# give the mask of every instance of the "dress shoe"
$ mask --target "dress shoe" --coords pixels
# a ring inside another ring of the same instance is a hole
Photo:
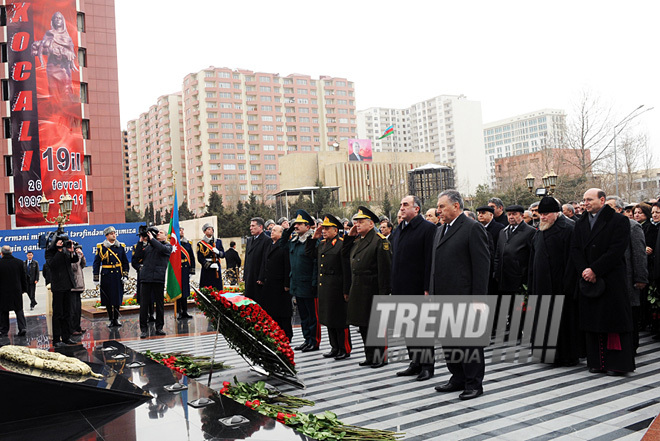
[[[589,373],[597,374],[598,373],[606,373],[606,371],[604,370],[599,369],[595,368],[589,368]]]
[[[319,346],[307,345],[308,346],[304,348],[303,347],[302,352],[310,352],[317,351],[321,348]]]
[[[409,366],[409,367],[402,371],[396,372],[396,376],[411,376],[418,375],[422,371],[421,367],[417,366],[418,367]]]
[[[107,327],[111,328],[115,326],[114,324],[114,320],[111,320],[109,324],[108,323]]]
[[[626,374],[625,372],[615,371],[608,370],[606,373],[607,376],[626,376]]]
[[[459,395],[459,399],[464,400],[469,400],[477,397],[483,394],[483,389],[478,389],[480,390],[466,390]]]
[[[339,351],[335,349],[330,350],[332,351],[323,354],[321,355],[325,358],[333,358],[339,355]]]
[[[142,331],[140,335],[140,338],[143,339],[148,337],[148,332],[146,331]]]
[[[304,349],[309,345],[305,342],[300,345],[295,347],[294,350],[299,351]]]
[[[166,333],[161,329],[155,331],[155,335],[159,335],[160,336],[166,335]]]
[[[380,362],[372,364],[371,367],[372,368],[380,368],[385,366],[389,363],[386,361],[380,361]]]
[[[22,330],[21,330],[15,335],[18,336],[25,336],[26,334],[26,330],[24,329]]]
[[[425,369],[423,369],[416,378],[416,381],[424,381],[428,380],[432,378],[434,374],[431,370]]]
[[[183,313],[182,316],[183,319],[191,319],[194,317],[190,315],[186,312],[187,313]]]
[[[71,334],[74,336],[78,336],[82,335],[82,332],[80,331],[75,331]]]
[[[371,366],[374,364],[369,360],[365,360],[361,362],[360,361],[359,366],[363,367],[367,366]]]
[[[116,327],[120,327],[122,326],[122,322],[121,324],[120,320],[116,319],[115,321],[115,325]]]
[[[334,357],[335,360],[342,360],[346,359],[350,357],[350,353],[343,352],[341,353]]]
[[[35,309],[34,308],[33,306],[30,306],[30,309],[31,311]]]
[[[451,392],[460,391],[464,390],[464,387],[460,385],[454,384],[448,382],[442,385],[436,386],[435,385],[435,390],[438,392]]]
[[[67,345],[79,345],[80,343],[75,341],[70,338],[67,339],[62,341]]]
[[[53,343],[53,347],[57,348],[66,347],[67,347],[67,344],[61,341],[60,341]]]

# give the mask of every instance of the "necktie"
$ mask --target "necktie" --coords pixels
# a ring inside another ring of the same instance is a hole
[[[447,233],[449,229],[450,225],[450,224],[446,223],[443,229],[442,237],[444,237]]]

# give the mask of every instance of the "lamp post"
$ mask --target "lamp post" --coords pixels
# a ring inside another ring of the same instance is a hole
[[[643,111],[639,113],[635,113],[646,105],[642,104],[632,111],[627,116],[614,126],[613,131],[613,138],[611,142],[613,143],[614,155],[615,179],[615,191],[618,196],[619,194],[618,164],[617,155],[616,138],[618,134],[622,131],[629,122],[643,114],[654,109],[654,107],[648,108]],[[622,126],[618,132],[616,127]]]
[[[53,219],[48,219],[48,216],[50,208],[50,202],[43,193],[40,203],[39,202],[41,212],[46,222],[49,223],[58,225],[57,234],[63,234],[64,232],[63,226],[68,222],[70,214],[71,214],[73,205],[73,199],[67,190],[67,192],[61,199],[59,203],[59,215]]]
[[[556,187],[558,176],[551,168],[551,172],[545,174],[542,179],[543,187],[537,188],[535,194],[540,197],[547,195],[553,195]],[[531,194],[534,189],[535,178],[530,172],[525,179],[526,184]]]

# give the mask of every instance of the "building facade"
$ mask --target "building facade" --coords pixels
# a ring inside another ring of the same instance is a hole
[[[163,112],[158,119],[159,129],[169,126],[170,138],[174,138],[177,129],[181,137],[179,152],[172,141],[167,148],[170,155],[182,158],[180,176],[185,175],[185,187],[181,191],[191,210],[197,214],[203,213],[211,192],[218,192],[226,203],[233,204],[240,200],[246,200],[251,192],[266,201],[273,201],[280,182],[278,160],[290,153],[310,153],[336,149],[339,142],[355,137],[357,125],[355,111],[354,84],[346,79],[325,76],[315,79],[308,75],[294,74],[284,76],[274,73],[254,72],[249,70],[210,67],[184,77],[180,108],[180,122],[175,128]],[[130,149],[131,193],[137,201],[133,206],[142,211],[152,201],[156,211],[170,208],[172,196],[169,171],[162,172],[164,165],[147,167],[149,151],[145,144],[144,113],[140,118],[129,122],[128,127]],[[152,142],[151,151],[155,152],[153,133],[154,121],[150,127],[148,142]],[[173,112],[170,108],[169,117],[171,122]]]
[[[435,163],[445,165],[454,169],[456,187],[467,194],[474,192],[478,185],[487,183],[487,166],[481,132],[482,122],[480,102],[469,100],[463,95],[441,95],[412,105],[403,109],[376,107],[358,111],[358,137],[372,140],[374,152],[428,152],[433,153]],[[394,134],[381,140],[377,140],[389,126],[394,126]]]
[[[493,187],[499,184],[496,176],[496,159],[532,153],[545,149],[556,149],[564,147],[564,143],[566,132],[566,116],[563,110],[553,109],[544,109],[528,113],[485,124],[483,128],[484,143],[489,170],[489,184]]]
[[[143,213],[149,204],[153,202],[154,212],[162,212],[172,210],[174,198],[174,180],[176,176],[176,187],[179,197],[179,201],[183,201],[187,188],[184,141],[183,136],[182,106],[181,93],[160,96],[154,105],[137,119],[128,122],[127,131],[129,164],[130,206],[138,212]]]
[[[79,123],[82,130],[82,152],[68,157],[74,162],[57,162],[57,167],[73,168],[75,164],[82,173],[83,189],[75,203],[84,206],[85,220],[90,224],[124,222],[124,168],[120,128],[114,0],[79,0],[68,5],[60,4],[61,9],[72,8],[76,9],[77,19],[66,22],[66,29],[78,50],[74,62],[79,71],[79,95],[67,97],[82,117],[80,122],[68,121],[73,128]],[[17,97],[11,96],[10,75],[15,68],[4,59],[1,77],[4,105],[0,106],[0,111],[4,124],[4,136],[0,141],[0,147],[5,160],[5,172],[0,182],[0,189],[5,195],[0,201],[2,212],[0,219],[0,229],[7,229],[16,227],[16,211],[24,203],[16,195],[14,173],[20,173],[24,171],[11,166],[18,158],[12,158],[13,154],[18,154],[20,146],[12,138],[11,128],[15,126],[10,105]],[[21,18],[12,17],[15,11],[5,12],[10,9],[9,2],[4,1],[2,8],[3,25],[2,39],[3,53],[17,49],[7,38],[8,34],[7,27],[13,18],[17,21],[31,20],[40,15],[44,16],[43,22],[48,21],[53,13],[47,1],[37,1],[29,4]],[[47,186],[54,186],[53,182],[44,178],[45,158],[41,163],[43,189],[37,193],[47,192]],[[33,55],[29,62],[31,66],[40,66],[44,61]],[[57,214],[56,201],[52,199],[50,217]],[[43,217],[39,221],[35,218],[34,225],[43,224]],[[74,92],[78,90],[77,78],[73,85]],[[45,38],[40,34],[33,36],[35,40]],[[28,134],[34,138],[37,131]],[[62,156],[53,159],[67,159]],[[44,158],[33,158],[37,161]],[[42,132],[39,126],[40,137]]]

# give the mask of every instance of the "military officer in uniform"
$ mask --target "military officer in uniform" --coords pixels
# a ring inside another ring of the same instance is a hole
[[[195,275],[195,261],[192,246],[186,237],[184,237],[184,228],[180,227],[180,245],[182,270],[181,273],[182,296],[177,301],[177,307],[179,314],[177,318],[180,320],[189,319],[193,317],[188,314],[187,308],[188,304],[188,298],[190,294],[190,275]]]
[[[306,252],[309,256],[317,258],[318,266],[318,284],[319,322],[328,328],[328,335],[331,348],[330,352],[323,354],[323,357],[341,360],[349,357],[352,347],[349,328],[346,323],[347,304],[344,295],[349,293],[350,283],[350,270],[347,259],[342,256],[343,239],[338,236],[339,228],[343,228],[342,224],[337,218],[330,214],[326,214],[319,228],[315,232],[311,239],[306,242]]]
[[[123,301],[124,289],[124,284],[127,280],[129,269],[129,263],[126,255],[125,244],[116,240],[116,229],[109,225],[104,231],[106,240],[96,245],[96,253],[93,265],[93,276],[95,286],[100,288],[101,305],[106,307],[110,321],[109,327],[116,327],[121,326],[119,319],[119,309]]]
[[[223,285],[220,263],[220,259],[225,256],[224,248],[220,239],[213,239],[214,229],[210,223],[205,223],[202,228],[205,236],[197,243],[197,260],[201,265],[199,286],[204,287],[211,286],[222,291]]]
[[[358,326],[365,346],[365,360],[359,363],[360,366],[370,366],[377,369],[387,364],[385,351],[386,347],[366,347],[366,340],[373,295],[389,295],[391,291],[391,263],[392,255],[389,241],[381,234],[375,231],[374,226],[380,219],[366,207],[360,206],[353,218],[354,224],[345,236],[342,253],[350,258],[351,282],[349,293],[344,297],[348,301],[347,324]]]

